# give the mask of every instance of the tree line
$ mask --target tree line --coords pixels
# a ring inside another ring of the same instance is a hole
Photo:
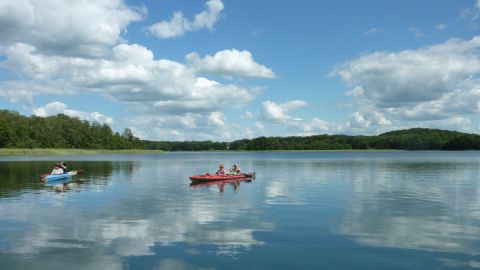
[[[122,133],[115,132],[106,124],[82,120],[62,114],[46,117],[31,116],[27,117],[13,111],[0,110],[0,148],[65,148],[88,149],[155,149],[167,151],[207,151],[211,150],[222,151],[232,150],[241,151],[290,150],[344,150],[383,149],[414,150],[480,150],[480,135],[444,130],[420,128],[393,131],[374,136],[325,135],[305,136],[273,137],[260,137],[252,139],[245,139],[228,142],[198,141],[148,141],[137,138],[129,128],[125,128]]]
[[[171,151],[219,151],[228,150],[229,143],[225,142],[201,141],[177,141],[179,142],[173,141],[144,141],[146,149],[156,150]]]
[[[420,128],[414,128],[412,129],[393,131],[374,136],[323,135],[302,137],[261,137],[249,140],[241,140],[230,143],[230,150],[347,150],[386,149],[409,150],[480,150],[480,135],[463,133],[454,131]]]
[[[393,131],[374,136],[325,135],[305,136],[273,137],[260,137],[252,139],[243,139],[227,143],[223,142],[201,141],[172,142],[164,141],[145,141],[146,149],[160,149],[166,151],[199,151],[218,150],[257,151],[280,150],[356,150],[379,149],[416,150],[480,150],[480,135],[451,131],[435,129],[417,128],[412,129]]]
[[[134,136],[132,131],[128,128],[124,129],[122,133],[115,132],[106,124],[101,124],[97,122],[91,122],[61,114],[55,116],[43,117],[33,116],[27,117],[13,111],[4,110],[0,110],[0,148],[65,148],[88,149],[144,149],[145,145],[140,139]]]

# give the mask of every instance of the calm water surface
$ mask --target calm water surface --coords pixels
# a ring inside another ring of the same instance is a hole
[[[480,268],[480,152],[403,152],[381,153],[168,153],[156,155],[111,155],[52,157],[0,157],[0,269],[476,269]],[[229,166],[237,162],[244,171],[255,171],[257,176],[255,181],[202,186],[190,186],[189,175],[214,172],[219,161]],[[53,163],[60,158],[66,161],[71,169],[85,169],[85,174],[77,176],[58,191],[58,187],[41,183],[38,175],[51,170]]]

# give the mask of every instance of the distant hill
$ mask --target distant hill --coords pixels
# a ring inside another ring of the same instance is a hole
[[[198,141],[176,142],[167,142],[143,141],[146,145],[147,149],[159,149],[167,151],[190,151],[213,150],[240,150],[251,151],[274,150],[334,150],[363,149],[387,149],[410,150],[480,150],[480,135],[445,130],[421,128],[411,128],[413,129],[400,130],[387,132],[376,136],[325,135],[305,136],[273,137],[260,137],[252,139],[237,140],[229,143],[224,142]]]
[[[392,131],[371,137],[371,142],[370,146],[377,149],[387,149],[385,148],[408,150],[480,150],[480,135],[474,134],[470,134],[454,131],[420,128],[412,128],[412,129]]]

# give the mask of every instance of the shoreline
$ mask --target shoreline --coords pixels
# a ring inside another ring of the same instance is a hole
[[[244,153],[248,152],[259,153],[316,153],[364,153],[379,153],[415,151],[436,151],[449,152],[449,150],[411,150],[389,149],[343,149],[321,150],[215,150],[193,151],[166,151],[155,149],[129,149],[119,150],[97,149],[66,149],[44,148],[35,148],[31,149],[27,148],[0,148],[0,156],[51,156],[74,155],[90,155],[113,154],[111,155],[120,154],[130,155],[137,154],[154,154],[177,153],[235,153]],[[476,151],[474,150],[460,150],[463,151]]]
[[[26,148],[0,148],[0,156],[40,156],[47,155],[45,156],[68,155],[86,155],[109,154],[154,154],[165,153],[165,151],[159,150],[130,149],[119,150],[97,149],[66,149],[44,148],[34,148],[30,149]]]
[[[215,150],[193,151],[165,151],[166,153],[171,152],[177,152],[175,153],[184,152],[194,152],[215,153],[235,153],[254,152],[258,153],[267,152],[402,152],[407,151],[409,150],[389,149],[333,149],[331,150]]]

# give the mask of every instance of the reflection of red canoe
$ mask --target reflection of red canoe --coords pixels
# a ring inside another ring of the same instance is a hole
[[[203,181],[193,181],[190,185],[191,188],[195,188],[205,186],[213,186],[231,183],[244,182],[252,182],[253,180],[254,179],[250,177],[250,178],[235,179],[223,180]]]
[[[234,175],[208,175],[198,175],[189,177],[191,181],[209,181],[228,180],[232,180],[249,178],[253,178],[255,177],[255,173],[240,173],[242,174]]]

